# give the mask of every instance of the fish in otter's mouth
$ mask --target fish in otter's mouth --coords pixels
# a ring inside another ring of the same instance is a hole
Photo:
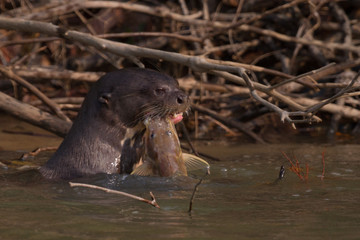
[[[180,89],[176,79],[170,79],[164,80],[158,79],[148,79],[151,81],[141,82],[133,87],[124,95],[118,94],[122,99],[126,100],[126,105],[119,106],[119,111],[125,111],[127,116],[122,119],[127,132],[121,142],[122,148],[120,163],[118,166],[119,173],[131,173],[133,170],[135,165],[139,163],[146,148],[144,133],[147,134],[149,128],[146,123],[153,122],[159,122],[169,121],[173,125],[178,123],[183,120],[184,113],[188,112],[190,105],[190,100],[187,94]],[[159,145],[157,140],[152,142],[155,146]],[[162,128],[158,128],[159,133]],[[164,125],[165,129],[169,127]],[[168,139],[174,142],[174,139]]]
[[[173,122],[181,121],[182,117],[181,113],[176,115],[166,118],[147,118],[144,122],[146,129],[143,137],[144,151],[142,155],[142,160],[134,169],[131,174],[135,175],[168,177],[176,175],[183,175],[187,176],[187,172],[192,170],[203,169],[209,171],[209,164],[204,160],[194,155],[185,153],[182,152],[179,139]]]

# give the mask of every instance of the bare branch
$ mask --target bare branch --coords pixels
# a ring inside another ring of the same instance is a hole
[[[348,86],[344,88],[339,92],[335,95],[326,100],[322,101],[322,102],[311,107],[306,111],[308,112],[314,113],[316,112],[321,108],[326,105],[334,101],[338,98],[340,97],[349,91],[354,84],[356,80],[357,80],[360,75],[360,71],[359,71],[352,80]]]
[[[32,106],[21,102],[1,92],[0,93],[0,109],[5,111],[11,114],[36,126],[38,126],[56,134],[62,137],[65,137],[71,126],[71,123],[60,119],[50,114]]]
[[[9,68],[4,67],[0,65],[0,72],[7,77],[10,78],[28,89],[47,105],[62,119],[68,122],[72,121],[63,113],[58,105],[52,101],[37,88],[22,78],[18,76]]]
[[[147,203],[157,208],[161,208],[160,207],[157,203],[155,198],[151,191],[150,193],[150,197],[151,195],[152,200],[148,200],[131,194],[120,191],[109,189],[94,185],[81,183],[77,183],[69,182],[70,186],[73,187],[83,187],[95,189],[104,191],[108,193],[111,193],[120,195],[128,197],[139,201]]]

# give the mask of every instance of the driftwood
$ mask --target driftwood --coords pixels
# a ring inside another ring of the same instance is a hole
[[[28,8],[24,5],[2,5],[0,21],[0,35],[4,41],[0,43],[1,70],[3,77],[17,82],[39,97],[58,117],[53,118],[69,120],[64,109],[75,109],[79,107],[68,102],[58,103],[38,91],[29,81],[61,80],[63,89],[68,89],[71,82],[94,82],[108,70],[93,71],[98,63],[115,68],[134,66],[145,67],[149,58],[163,71],[179,79],[180,85],[192,97],[194,114],[188,121],[195,121],[195,133],[199,124],[207,125],[208,131],[212,131],[211,125],[215,123],[227,132],[238,131],[260,143],[265,142],[254,128],[247,128],[248,122],[260,117],[266,112],[255,110],[262,106],[276,113],[282,121],[286,121],[295,127],[300,123],[319,123],[325,115],[333,115],[332,129],[341,124],[340,119],[355,123],[359,121],[359,82],[356,74],[348,81],[333,81],[343,73],[358,69],[360,65],[360,48],[356,43],[359,39],[360,33],[358,21],[350,18],[360,6],[354,2],[318,1],[294,0],[283,4],[263,0],[249,1],[206,1],[194,1],[190,3],[180,0],[177,5],[160,4],[148,5],[146,1],[128,2],[100,1],[75,1],[64,3],[44,3]],[[63,136],[68,128],[57,129],[64,121],[47,123],[47,129]],[[0,104],[0,109],[33,122],[39,117],[23,116],[4,104]],[[237,120],[242,118],[238,111],[251,111],[251,119]],[[152,30],[136,31],[137,24],[146,24]],[[19,50],[19,46],[31,46],[32,50],[24,53]],[[46,68],[36,57],[40,54],[45,57]],[[132,32],[122,32],[132,20]],[[63,68],[61,61],[65,62],[74,69]],[[10,95],[17,97],[17,93],[4,89]],[[45,54],[45,49],[61,59]],[[209,117],[199,121],[203,113]],[[124,43],[129,38],[134,44]],[[39,101],[30,101],[38,106]],[[109,40],[104,38],[116,39],[121,41]],[[51,58],[56,63],[51,65]]]
[[[0,93],[0,109],[1,109],[15,116],[36,126],[43,128],[60,136],[64,137],[67,133],[71,126],[71,123],[60,119],[50,114],[32,106],[21,102],[1,92]]]

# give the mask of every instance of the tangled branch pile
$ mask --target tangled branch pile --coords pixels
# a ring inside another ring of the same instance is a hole
[[[248,136],[258,142],[271,141],[274,134],[289,133],[289,126],[303,129],[311,123],[319,124],[322,120],[324,129],[331,136],[342,128],[353,134],[359,134],[360,111],[358,71],[360,67],[360,3],[356,1],[312,0],[274,1],[258,0],[146,1],[127,2],[78,0],[68,1],[24,1],[8,0],[0,3],[0,71],[2,75],[0,82],[0,109],[61,135],[65,135],[78,108],[90,84],[105,72],[120,68],[133,66],[155,68],[178,79],[182,88],[188,92],[193,102],[186,125],[196,137],[212,137],[224,132],[231,136]],[[37,108],[51,112],[40,116]],[[22,103],[13,100],[18,98]]]

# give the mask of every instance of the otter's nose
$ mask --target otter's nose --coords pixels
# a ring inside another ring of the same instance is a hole
[[[188,96],[182,93],[179,93],[177,97],[177,103],[180,105],[186,103],[188,99]]]

